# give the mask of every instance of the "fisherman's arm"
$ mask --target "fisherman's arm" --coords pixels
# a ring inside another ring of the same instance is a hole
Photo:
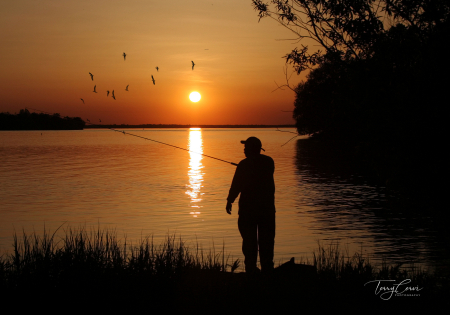
[[[238,196],[241,191],[242,183],[242,171],[240,165],[238,165],[235,172],[229,192],[227,199],[226,212],[231,215],[232,208],[232,204]]]

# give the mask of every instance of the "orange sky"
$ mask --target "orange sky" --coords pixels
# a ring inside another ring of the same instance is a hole
[[[64,116],[77,116],[94,121],[101,117],[102,123],[151,124],[167,123],[182,124],[290,124],[294,122],[291,114],[280,110],[293,110],[294,93],[288,89],[271,92],[285,82],[283,56],[299,44],[293,41],[283,40],[293,38],[292,34],[272,20],[264,18],[259,22],[250,0],[168,0],[164,1],[136,0],[122,1],[110,0],[98,1],[23,0],[3,2],[0,14],[0,28],[2,51],[0,63],[0,111],[14,113],[27,106],[50,112],[58,112]],[[198,103],[192,103],[188,97],[191,91],[198,91],[203,97]],[[305,77],[294,74],[290,82],[293,86]],[[115,91],[116,100],[106,96],[106,90]],[[94,82],[90,79],[89,72],[94,73]],[[124,51],[128,55],[125,62],[122,56]],[[152,84],[151,75],[156,79],[156,85]],[[191,60],[197,64],[192,71]],[[95,84],[98,93],[93,92]],[[129,84],[129,92],[124,90]]]

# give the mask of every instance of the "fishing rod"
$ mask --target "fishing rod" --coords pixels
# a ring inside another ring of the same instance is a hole
[[[172,147],[183,150],[188,152],[197,154],[210,158],[227,163],[232,165],[237,166],[238,164],[221,159],[208,155],[187,149],[163,142],[145,137],[134,134],[120,130],[106,127],[106,129],[109,129],[113,131],[123,133],[124,135],[128,135],[143,139]],[[37,109],[31,108],[26,108],[24,109],[29,109],[35,111],[48,114],[53,115],[53,113],[51,113]],[[96,124],[89,122],[85,122],[86,124],[98,126],[103,126],[100,124]]]

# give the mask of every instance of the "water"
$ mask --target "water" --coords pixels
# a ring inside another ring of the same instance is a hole
[[[7,254],[11,249],[13,233],[22,231],[42,233],[44,228],[53,232],[62,225],[60,232],[67,226],[107,227],[116,229],[120,237],[126,236],[127,241],[136,241],[151,234],[157,244],[169,234],[175,234],[193,245],[197,243],[207,250],[213,246],[220,251],[224,242],[226,252],[242,261],[241,240],[237,227],[237,201],[233,206],[233,215],[228,215],[224,209],[235,166],[196,154],[201,153],[236,163],[243,159],[243,146],[239,141],[251,136],[260,137],[267,154],[275,160],[275,173],[277,221],[275,252],[275,263],[283,262],[294,256],[298,260],[310,260],[319,240],[322,244],[338,241],[349,249],[349,253],[362,252],[377,264],[384,258],[390,263],[405,263],[413,261],[424,266],[432,266],[448,259],[449,254],[434,228],[426,224],[428,218],[405,216],[390,209],[383,187],[374,186],[355,174],[339,172],[339,168],[322,165],[300,137],[286,143],[293,135],[271,129],[148,129],[127,131],[134,134],[188,149],[197,153],[188,152],[108,130],[58,131],[29,131],[8,131],[0,133],[0,251]]]

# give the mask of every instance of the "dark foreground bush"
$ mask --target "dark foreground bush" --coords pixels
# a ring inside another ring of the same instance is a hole
[[[28,309],[65,310],[129,311],[134,310],[154,312],[162,308],[167,313],[184,312],[221,313],[232,311],[252,313],[271,309],[304,311],[309,310],[322,312],[343,309],[350,311],[357,311],[368,307],[381,310],[397,308],[415,310],[443,303],[445,295],[449,293],[448,278],[441,278],[419,270],[411,272],[403,271],[397,266],[393,267],[384,266],[376,271],[360,254],[347,259],[336,244],[326,248],[319,245],[319,249],[314,255],[314,265],[295,264],[293,260],[277,267],[272,275],[257,274],[252,276],[235,272],[239,266],[239,259],[231,263],[223,250],[216,254],[214,249],[204,252],[198,245],[192,250],[180,239],[169,235],[161,245],[155,246],[151,238],[145,238],[135,245],[119,240],[116,233],[110,230],[87,231],[83,228],[75,230],[68,228],[63,239],[57,240],[45,231],[43,236],[23,233],[22,238],[14,236],[14,253],[0,259],[0,292],[2,299],[20,310]],[[377,280],[392,280],[394,284],[410,278],[411,284],[401,286],[420,289],[418,296],[379,298],[382,292],[376,293],[376,283],[370,281]]]

